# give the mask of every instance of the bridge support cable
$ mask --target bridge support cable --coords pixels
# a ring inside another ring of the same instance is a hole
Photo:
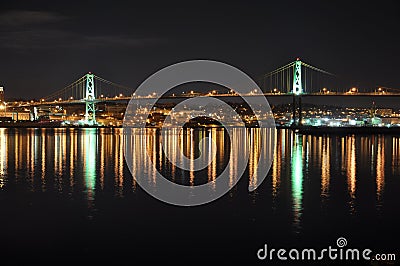
[[[304,90],[307,91],[308,91],[307,82],[307,68],[304,68]]]
[[[67,100],[66,97],[72,92],[74,87],[78,85],[83,83],[85,80],[85,76],[84,76],[79,79],[75,81],[63,88],[49,95],[42,98],[42,99],[46,101],[50,101],[59,100],[60,98],[63,100]]]
[[[292,62],[290,63],[285,65],[277,69],[262,76],[261,82],[259,82],[263,85],[261,86],[264,92],[278,93],[285,93],[287,92],[288,84],[288,74],[290,73],[290,69],[293,67],[294,63]]]
[[[107,92],[103,85],[103,91],[102,89],[101,93],[106,94],[110,97],[114,97],[120,95],[118,94],[122,94],[126,96],[131,96],[134,91],[134,89],[123,85],[112,82],[98,76],[94,75],[94,79],[100,83],[98,84],[107,85],[108,87]],[[112,90],[112,94],[111,92]]]

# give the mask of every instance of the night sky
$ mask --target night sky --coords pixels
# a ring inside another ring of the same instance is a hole
[[[2,1],[0,8],[0,82],[5,88],[7,97],[40,98],[65,86],[89,71],[109,80],[135,88],[151,74],[164,67],[181,61],[195,59],[208,59],[222,61],[237,67],[255,78],[299,57],[304,61],[333,73],[346,80],[348,86],[369,87],[381,86],[400,88],[399,69],[400,14],[396,2],[376,1],[372,4],[365,1],[361,4],[332,1],[323,3],[300,1],[293,2],[279,1],[227,1],[216,4],[212,1],[180,2],[166,1],[163,5],[148,0],[142,3],[110,1],[106,3],[73,1]]]

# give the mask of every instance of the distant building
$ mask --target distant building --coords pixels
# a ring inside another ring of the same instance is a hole
[[[391,116],[393,112],[393,110],[389,108],[385,108],[387,109],[376,109],[376,115],[385,117],[386,116]]]
[[[4,87],[0,86],[0,102],[4,102]]]

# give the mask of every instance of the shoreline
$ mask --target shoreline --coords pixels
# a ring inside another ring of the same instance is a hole
[[[302,126],[298,127],[284,127],[287,129],[291,129],[300,134],[307,135],[322,135],[326,134],[335,135],[341,135],[356,134],[362,135],[385,134],[400,134],[400,127],[375,127],[371,126],[349,127],[326,127],[320,126],[322,127],[308,126]]]
[[[307,135],[317,135],[330,134],[335,135],[358,134],[363,134],[367,135],[376,134],[400,134],[400,127],[375,127],[371,126],[353,127],[330,127],[322,126],[318,127],[314,126],[300,126],[296,127],[276,126],[276,130],[292,130],[296,133]],[[28,123],[0,123],[0,128],[7,128],[11,129],[22,128],[30,129],[28,128],[39,129],[43,128],[66,129],[75,129],[98,128],[112,129],[117,128],[123,128],[123,125],[117,126],[113,126],[97,125],[91,126],[87,125],[77,126],[62,126],[58,124],[40,124],[32,122]],[[224,128],[220,126],[191,126],[186,128],[202,129],[213,128]],[[149,128],[153,128],[157,129],[158,127],[146,127]],[[258,128],[256,127],[245,127],[248,128]]]

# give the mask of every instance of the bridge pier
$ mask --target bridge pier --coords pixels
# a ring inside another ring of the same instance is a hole
[[[300,93],[299,95],[293,94],[292,113],[292,117],[293,121],[291,126],[295,128],[303,126],[302,125],[302,99]]]
[[[298,97],[298,107],[299,113],[298,118],[299,116],[298,126],[302,126],[302,98],[300,94]]]

